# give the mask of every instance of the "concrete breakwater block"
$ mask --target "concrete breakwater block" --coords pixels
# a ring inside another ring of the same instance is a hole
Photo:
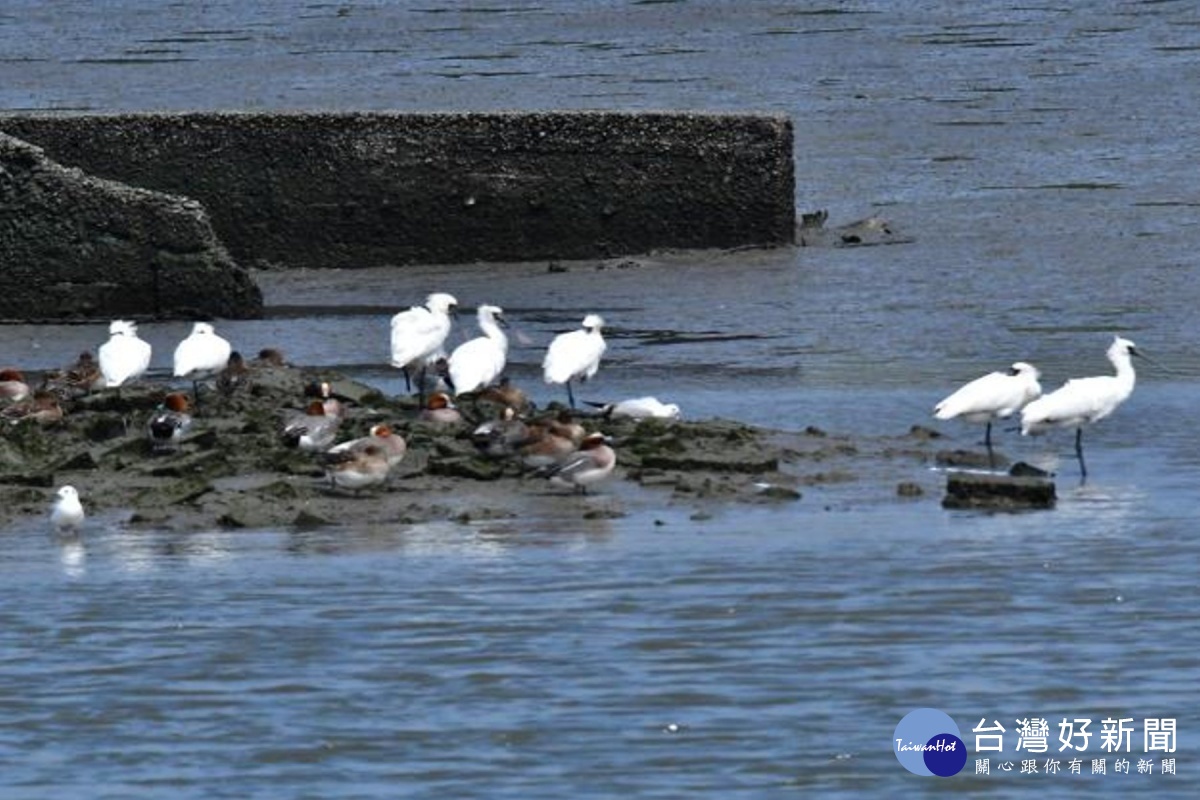
[[[232,258],[244,266],[351,267],[612,257],[668,248],[688,249],[790,244],[795,240],[793,129],[788,117],[776,115],[676,113],[549,112],[473,114],[345,113],[197,113],[101,115],[2,115],[0,129],[43,148],[49,157],[101,177],[200,201]]]
[[[51,160],[42,149],[0,132],[0,260],[5,290],[0,296],[0,319],[29,321],[122,316],[146,317],[255,317],[262,314],[262,295],[247,272],[236,265],[217,237],[202,206],[187,197],[140,188],[91,176]]]
[[[1050,509],[1056,505],[1056,491],[1054,482],[1049,478],[958,472],[948,474],[946,492],[941,505],[948,509],[984,509],[1010,511],[1032,509]]]

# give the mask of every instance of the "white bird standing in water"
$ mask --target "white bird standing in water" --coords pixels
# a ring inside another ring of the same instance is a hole
[[[1105,354],[1116,370],[1113,376],[1098,376],[1068,380],[1062,387],[1029,404],[1023,409],[1021,431],[1023,435],[1035,435],[1052,428],[1076,428],[1075,448],[1083,479],[1088,476],[1082,450],[1082,430],[1085,425],[1092,424],[1106,418],[1130,396],[1134,388],[1136,378],[1131,356],[1143,357],[1132,341],[1116,336]]]
[[[430,363],[444,354],[443,347],[452,325],[451,314],[457,303],[456,297],[446,293],[433,293],[427,296],[425,306],[414,306],[393,316],[391,320],[391,365],[402,370],[406,380],[406,391],[411,391],[410,368],[419,368],[421,372],[421,388],[423,389],[425,370]]]
[[[65,485],[57,490],[50,517],[56,532],[61,535],[78,533],[83,523],[85,515],[77,490],[72,485]]]
[[[544,381],[548,384],[566,384],[570,406],[576,408],[570,381],[577,379],[585,381],[595,376],[607,345],[600,332],[604,324],[603,318],[596,314],[587,314],[583,320],[581,329],[561,334],[553,339],[548,349],[543,362]]]
[[[1039,397],[1042,392],[1039,382],[1040,372],[1027,362],[1015,362],[1007,372],[996,371],[971,381],[943,400],[934,407],[934,416],[940,420],[948,420],[960,417],[972,423],[986,423],[985,443],[990,453],[992,446],[991,439],[992,421],[998,419],[1006,419]]]
[[[498,323],[502,320],[503,310],[495,305],[481,305],[477,311],[478,324],[484,335],[468,341],[458,346],[450,356],[448,366],[450,382],[455,393],[462,394],[482,389],[495,382],[503,371],[506,364],[508,340]]]
[[[128,381],[135,380],[146,372],[151,361],[152,349],[151,345],[139,337],[135,321],[115,320],[109,326],[110,339],[98,348],[99,365],[106,387],[116,388]]]
[[[232,349],[228,341],[216,334],[212,325],[204,322],[196,322],[189,336],[180,342],[173,354],[174,376],[190,378],[193,382],[194,397],[199,402],[198,381],[216,375],[226,368]]]

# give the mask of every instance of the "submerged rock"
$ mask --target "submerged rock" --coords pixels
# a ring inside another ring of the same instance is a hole
[[[1045,478],[1016,476],[1002,474],[952,473],[947,478],[946,494],[941,502],[945,509],[978,509],[1007,511],[1054,508],[1056,502],[1056,491],[1054,482]]]

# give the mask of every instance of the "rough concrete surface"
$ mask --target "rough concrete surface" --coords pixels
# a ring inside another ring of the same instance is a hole
[[[248,274],[234,263],[215,235],[203,207],[187,198],[97,178],[49,160],[41,149],[0,132],[0,262],[6,291],[0,297],[0,319],[37,320],[125,316],[144,318],[215,316],[242,318],[261,315],[263,296]]]
[[[238,262],[248,266],[351,267],[399,264],[607,257],[670,248],[718,248],[792,243],[795,235],[792,123],[784,116],[678,113],[557,112],[432,114],[370,113],[209,113],[45,116],[0,116],[0,129],[43,147],[55,159],[104,177],[197,199],[207,208],[217,233]]]

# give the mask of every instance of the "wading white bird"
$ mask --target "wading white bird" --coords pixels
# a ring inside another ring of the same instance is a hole
[[[178,344],[174,352],[174,376],[188,378],[193,381],[194,395],[199,402],[198,381],[216,375],[226,368],[232,349],[228,341],[216,334],[212,325],[204,322],[196,322],[193,327],[192,333]]]
[[[992,422],[997,419],[1006,419],[1040,396],[1042,392],[1039,382],[1040,372],[1027,362],[1015,362],[1007,372],[996,371],[971,381],[943,400],[934,407],[934,416],[940,420],[948,420],[960,417],[972,423],[986,423],[985,443],[989,451],[992,447],[991,438]]]
[[[451,386],[456,395],[475,391],[487,387],[497,380],[505,367],[509,340],[500,327],[504,311],[495,305],[481,305],[477,311],[478,326],[484,334],[460,345],[453,351],[449,359],[448,369]]]
[[[72,485],[65,485],[57,490],[56,497],[51,510],[50,518],[56,532],[61,535],[77,533],[82,526],[85,516],[84,510],[81,504],[77,490]]]
[[[457,303],[456,297],[446,293],[433,293],[427,296],[425,306],[414,306],[393,316],[391,320],[391,365],[402,370],[406,380],[406,391],[411,391],[411,378],[409,370],[416,368],[421,371],[421,386],[428,365],[444,354],[443,347],[452,325],[451,314]]]
[[[581,329],[561,334],[554,338],[548,348],[543,363],[544,382],[548,384],[566,384],[570,406],[576,407],[570,382],[575,379],[586,381],[595,375],[607,346],[600,331],[604,324],[603,318],[596,314],[587,314],[583,320]]]
[[[135,321],[115,320],[109,326],[110,339],[98,348],[100,369],[107,387],[116,388],[143,375],[149,367],[152,353],[151,345],[139,337]]]
[[[1082,430],[1085,425],[1092,424],[1106,418],[1130,396],[1134,388],[1136,378],[1131,356],[1143,357],[1132,341],[1116,336],[1105,354],[1116,370],[1113,376],[1099,376],[1068,380],[1062,387],[1029,404],[1023,409],[1021,431],[1023,435],[1035,435],[1052,428],[1076,428],[1075,448],[1082,475],[1086,479],[1087,472],[1082,450]]]

